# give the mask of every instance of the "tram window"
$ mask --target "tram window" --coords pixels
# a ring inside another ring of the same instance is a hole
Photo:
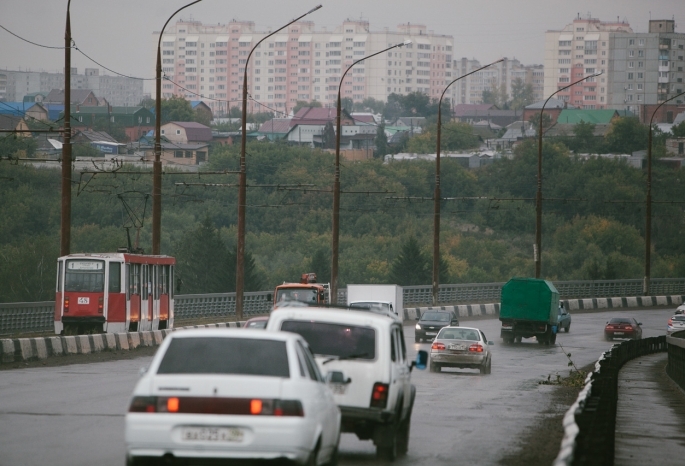
[[[175,268],[171,265],[169,268],[169,294],[173,299],[174,293],[174,285],[173,287],[174,281],[174,272]]]
[[[161,284],[160,282],[161,290],[161,294],[169,294],[169,288],[170,270],[170,266],[168,265],[164,265],[162,266],[161,267]]]
[[[109,267],[109,284],[108,291],[111,293],[121,293],[121,263],[117,262],[110,262]]]
[[[66,264],[65,291],[100,292],[104,292],[104,261],[92,260],[68,260]]]
[[[150,287],[149,280],[149,266],[147,265],[142,265],[142,288],[141,297],[143,300],[148,299],[149,287]]]
[[[61,292],[62,290],[62,280],[63,266],[63,262],[58,260],[57,284],[57,292]]]
[[[130,271],[129,286],[130,294],[134,295],[138,295],[141,293],[140,286],[140,264],[130,264]]]

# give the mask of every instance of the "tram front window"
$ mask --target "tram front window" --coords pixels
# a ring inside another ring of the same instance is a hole
[[[66,268],[65,285],[65,291],[96,292],[104,292],[105,273],[104,268],[104,261],[86,260],[68,260]]]

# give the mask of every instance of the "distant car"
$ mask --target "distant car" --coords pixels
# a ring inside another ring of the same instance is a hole
[[[669,335],[673,333],[681,330],[685,330],[685,314],[678,314],[669,318],[667,328],[667,334]]]
[[[563,306],[563,304],[560,304],[558,312],[558,328],[557,333],[563,329],[567,334],[570,330],[570,328],[572,319],[571,315]]]
[[[268,316],[260,316],[251,318],[245,322],[243,328],[262,329],[266,328],[266,325],[268,321]]]
[[[448,326],[459,326],[459,319],[453,311],[426,311],[421,317],[415,327],[415,342],[420,342],[424,340],[434,338],[443,327]]]
[[[609,320],[606,325],[604,331],[605,339],[610,341],[615,338],[640,339],[642,338],[642,329],[641,327],[642,323],[638,322],[633,318],[621,317],[616,317]]]
[[[186,464],[195,461],[224,460],[268,460],[287,459],[297,464],[308,465],[336,462],[341,429],[341,414],[305,340],[298,335],[291,333],[236,329],[198,329],[171,333],[163,342],[147,370],[136,385],[125,420],[125,442],[127,453],[127,465],[146,464]]]
[[[491,374],[492,355],[487,345],[492,345],[493,341],[488,341],[483,332],[476,328],[447,326],[441,329],[432,344],[430,354],[430,372],[440,372],[442,367],[449,367],[479,369],[481,374]]]

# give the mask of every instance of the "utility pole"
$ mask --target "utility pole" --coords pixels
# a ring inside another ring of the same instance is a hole
[[[62,153],[61,206],[60,256],[70,254],[71,209],[71,137],[70,120],[71,116],[70,107],[70,91],[71,81],[70,77],[71,67],[71,44],[72,40],[70,24],[70,0],[69,0],[67,9],[65,33],[65,69],[64,112],[64,127]]]

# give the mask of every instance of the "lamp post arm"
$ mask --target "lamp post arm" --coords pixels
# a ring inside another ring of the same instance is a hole
[[[646,296],[650,294],[651,256],[651,221],[652,215],[651,210],[652,198],[651,194],[652,188],[652,146],[653,120],[656,114],[661,107],[668,102],[677,98],[685,94],[685,92],[682,92],[664,101],[656,107],[650,118],[648,138],[647,161],[647,181],[646,204],[645,227],[645,274],[643,284],[643,292]]]

